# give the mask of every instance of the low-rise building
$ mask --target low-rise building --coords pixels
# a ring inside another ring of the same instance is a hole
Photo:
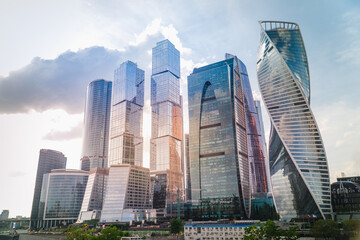
[[[332,206],[336,221],[342,221],[352,219],[360,220],[360,177],[346,177],[336,179],[339,180],[331,184]]]
[[[37,227],[42,228],[47,228],[56,226],[61,224],[64,225],[75,222],[78,217],[82,203],[87,182],[89,173],[87,171],[67,169],[58,169],[50,171],[52,173],[44,174],[41,192],[39,208],[39,216],[40,221]]]
[[[156,215],[155,209],[152,209],[150,198],[150,172],[148,168],[127,164],[122,164],[120,165],[113,165],[110,167],[109,174],[103,206],[101,214],[101,220],[103,223],[114,222],[123,222],[138,221],[154,219]]]
[[[235,240],[239,240],[243,239],[246,227],[253,225],[257,222],[253,221],[242,221],[237,223],[226,224],[211,222],[193,222],[185,224],[184,229],[184,235],[186,240],[231,240],[229,239]]]

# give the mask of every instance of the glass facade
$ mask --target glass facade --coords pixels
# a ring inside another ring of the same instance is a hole
[[[83,216],[81,219],[81,215],[83,212],[85,217],[86,212],[91,212],[95,210],[100,211],[101,211],[103,203],[107,181],[109,173],[109,169],[107,168],[94,168],[90,170],[89,175],[88,181],[85,192],[81,209],[81,214],[79,215],[79,219],[84,220],[85,220]],[[85,219],[88,220],[92,220],[90,219]]]
[[[136,64],[130,61],[123,62],[119,68],[114,71],[114,85],[111,114],[110,135],[109,165],[122,164],[128,164],[142,166],[143,143],[142,130],[142,126],[144,98],[144,71],[138,68]]]
[[[347,181],[339,181],[331,184],[332,205],[334,212],[338,215],[348,215],[349,219],[353,214],[353,219],[356,219],[354,215],[360,216],[360,184],[355,182]],[[337,220],[341,220],[338,217]]]
[[[319,218],[331,218],[331,208],[329,174],[325,151],[318,127],[310,108],[310,82],[307,58],[304,45],[298,25],[294,23],[270,21],[262,21],[261,26],[261,38],[258,50],[257,72],[259,85],[263,100],[270,117],[272,126],[269,144],[269,163],[273,195],[280,218],[288,221],[294,218],[300,218],[304,215],[310,215]]]
[[[168,174],[166,178],[167,188],[167,193],[163,196],[167,199],[158,200],[160,199],[153,200],[165,203],[161,207],[159,204],[158,208],[166,209],[166,205],[177,202],[177,193],[179,188],[183,197],[184,192],[183,169],[184,171],[183,156],[183,149],[182,140],[183,136],[182,113],[182,99],[180,95],[180,53],[170,41],[165,40],[158,43],[152,50],[152,66],[151,89],[152,125],[152,132],[150,148],[150,169],[153,174]]]
[[[191,199],[191,183],[190,168],[190,164],[189,147],[189,134],[185,134],[185,150],[186,168],[186,197],[187,201],[190,201]]]
[[[252,192],[252,198],[266,198],[268,191],[268,186],[266,168],[265,166],[266,152],[264,143],[265,141],[261,131],[261,115],[258,114],[256,106],[254,101],[246,67],[241,61],[239,61],[241,81],[241,89],[243,93],[243,98],[245,110],[246,129],[247,135],[248,152],[248,156],[250,167],[251,186]],[[227,58],[231,58],[231,54],[227,54]]]
[[[272,192],[269,167],[269,162],[268,155],[267,146],[265,138],[265,134],[262,115],[262,111],[261,102],[258,100],[253,101],[255,102],[256,111],[258,116],[259,122],[259,126],[260,130],[259,135],[261,135],[261,137],[259,138],[262,142],[261,143],[265,158],[265,163],[266,175],[267,179],[268,191],[271,193],[267,195],[272,197],[271,190]]]
[[[110,112],[111,102],[112,82],[101,79],[93,81],[88,85],[87,90],[86,101],[84,115],[84,123],[83,142],[81,164],[81,170],[88,171],[93,168],[98,167],[107,167],[108,163],[107,161],[108,151],[109,134]]]
[[[52,170],[51,173],[45,174],[43,179],[39,212],[39,218],[42,219],[41,227],[47,226],[48,227],[54,226],[54,220],[68,220],[75,222],[78,217],[83,199],[88,177],[88,172],[80,170],[59,169],[61,170]]]
[[[245,67],[237,57],[227,54],[227,59],[210,65],[195,69],[188,79],[189,121],[190,125],[189,134],[190,173],[191,181],[191,196],[193,204],[193,219],[249,218],[251,207],[251,190],[246,113],[246,107],[244,102],[243,81],[246,71]]]
[[[140,218],[145,219],[145,210],[151,209],[150,192],[150,173],[149,169],[138,166],[126,164],[120,165],[112,165],[110,168],[109,177],[106,190],[106,194],[101,215],[101,221],[111,222],[136,220]]]
[[[66,168],[67,159],[64,154],[58,151],[46,149],[41,149],[40,152],[37,171],[35,186],[34,193],[33,203],[32,208],[30,220],[31,219],[30,228],[35,228],[39,227],[39,223],[43,216],[39,213],[39,206],[41,209],[40,202],[41,192],[44,174],[50,173],[54,169],[62,169]],[[38,217],[40,214],[40,218]]]

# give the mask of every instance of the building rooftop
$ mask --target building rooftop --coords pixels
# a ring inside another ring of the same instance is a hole
[[[242,223],[233,223],[229,224],[219,223],[186,223],[184,227],[203,228],[214,228],[218,227],[222,228],[227,227],[238,227],[242,228],[254,225],[256,223],[254,222],[246,222]]]
[[[293,22],[277,21],[259,21],[259,23],[261,26],[265,31],[274,30],[282,29],[291,30],[295,30],[299,29],[299,28],[298,24]]]

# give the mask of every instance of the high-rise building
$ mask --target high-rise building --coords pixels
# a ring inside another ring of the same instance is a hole
[[[100,219],[100,216],[103,204],[108,176],[109,174],[109,168],[92,168],[89,173],[89,176],[82,204],[81,209],[79,216],[79,222],[83,222],[85,220],[89,220]]]
[[[66,168],[67,159],[64,154],[58,151],[46,149],[41,149],[40,151],[38,165],[35,185],[33,201],[31,215],[30,219],[31,223],[30,224],[30,228],[38,227],[39,220],[38,216],[39,212],[39,207],[41,191],[43,179],[43,175],[49,173],[54,169],[62,169]]]
[[[246,130],[247,134],[248,154],[249,161],[250,165],[250,173],[252,194],[252,198],[265,198],[269,192],[267,178],[265,161],[266,159],[266,152],[264,144],[264,136],[262,135],[261,128],[262,116],[258,114],[256,105],[253,98],[252,91],[247,73],[246,66],[239,60],[240,68],[240,73],[241,85],[240,87],[243,93],[243,98],[245,110]],[[234,57],[229,54],[226,54],[227,58]]]
[[[9,217],[9,210],[3,210],[1,214],[0,215],[0,220],[7,220]]]
[[[117,164],[128,164],[142,166],[143,143],[142,130],[143,109],[144,101],[144,71],[138,68],[136,63],[128,61],[122,63],[119,68],[114,71],[114,80],[111,115],[110,134],[109,166]]]
[[[261,102],[259,100],[255,100],[255,104],[256,110],[259,120],[259,129],[260,127],[259,136],[261,141],[262,149],[264,153],[265,157],[265,164],[267,181],[268,187],[268,191],[271,192],[271,186],[270,175],[269,166],[268,155],[265,133],[263,121],[262,114]]]
[[[150,173],[149,169],[134,165],[126,164],[122,164],[120,165],[113,165],[110,167],[109,178],[107,184],[106,196],[104,200],[103,208],[101,214],[101,220],[105,222],[123,222],[147,220],[154,217],[155,211],[151,210],[150,189]]]
[[[66,224],[73,223],[77,220],[83,200],[85,190],[88,178],[88,171],[65,169],[58,169],[56,170],[52,170],[50,173],[44,174],[42,185],[38,217],[39,215],[40,223],[38,227],[47,228],[60,225],[65,222]]]
[[[169,40],[164,40],[157,43],[156,47],[152,48],[152,65],[151,88],[152,127],[150,150],[150,168],[152,177],[155,185],[166,185],[165,192],[156,192],[159,187],[154,187],[153,198],[153,207],[160,213],[163,209],[166,216],[170,216],[172,213],[168,211],[171,205],[178,202],[179,195],[183,201],[184,188],[183,175],[183,149],[182,140],[183,136],[182,113],[182,99],[180,95],[180,53]]]
[[[243,78],[247,75],[245,66],[237,57],[227,54],[225,60],[199,68],[195,68],[188,78],[189,127],[189,142],[191,189],[191,194],[193,205],[193,219],[249,218],[251,210],[251,187],[250,176],[248,143],[245,99],[243,87]]]
[[[110,139],[109,162],[110,167],[101,217],[102,221],[111,222],[122,221],[122,222],[138,220],[149,219],[151,210],[150,191],[150,170],[142,167],[143,163],[143,146],[142,127],[144,96],[144,71],[138,68],[136,63],[127,61],[121,64],[119,68],[115,70],[114,77],[114,88],[112,102],[110,133]]]
[[[275,205],[281,219],[288,221],[292,219],[310,215],[319,218],[331,218],[331,207],[329,173],[325,151],[319,130],[310,107],[310,81],[307,57],[303,41],[299,27],[296,23],[272,21],[260,21],[261,31],[261,38],[258,50],[257,72],[259,85],[263,100],[271,121],[271,129],[269,145],[269,159],[272,189]]]
[[[108,153],[109,131],[109,126],[111,102],[112,82],[101,79],[90,82],[87,88],[84,116],[84,121],[83,142],[81,164],[81,169],[87,171],[93,168],[98,167],[103,168],[108,166]]]
[[[185,150],[186,168],[186,197],[187,201],[191,201],[191,183],[190,168],[190,164],[189,147],[189,134],[185,134]]]

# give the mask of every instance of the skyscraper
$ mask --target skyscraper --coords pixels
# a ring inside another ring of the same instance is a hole
[[[128,61],[122,63],[119,68],[114,71],[114,82],[111,113],[110,134],[109,166],[117,164],[128,164],[142,166],[143,143],[142,130],[143,109],[144,101],[144,71],[138,68],[136,63]]]
[[[49,173],[54,169],[62,169],[66,168],[67,159],[64,154],[58,151],[46,149],[41,149],[40,151],[38,165],[35,185],[33,201],[31,215],[30,219],[31,223],[30,224],[30,228],[37,227],[40,219],[38,217],[39,211],[39,207],[41,191],[43,179],[43,175]]]
[[[317,218],[331,218],[331,211],[329,173],[325,151],[319,130],[310,107],[310,81],[307,57],[303,41],[299,27],[296,23],[272,21],[260,21],[261,31],[261,38],[258,50],[257,72],[260,90],[272,124],[269,146],[269,156],[270,170],[273,194],[278,213],[283,221],[310,215]]]
[[[83,142],[81,164],[81,170],[89,171],[92,168],[99,167],[103,168],[108,166],[108,158],[109,127],[111,100],[112,82],[101,79],[93,81],[88,85],[86,99],[84,115],[84,121]]]
[[[186,197],[187,201],[190,201],[191,199],[191,184],[190,167],[190,163],[189,146],[189,134],[185,134],[185,150],[186,168]]]
[[[178,201],[178,195],[182,196],[184,194],[183,169],[183,159],[182,140],[183,136],[182,115],[182,100],[180,94],[180,53],[169,40],[164,40],[157,43],[156,47],[152,48],[152,65],[151,88],[152,126],[152,130],[150,150],[150,169],[154,180],[153,184],[158,186],[154,187],[153,203],[153,207],[158,210],[162,209],[164,210],[168,209],[170,205]],[[161,189],[167,192],[157,192]],[[166,187],[159,187],[165,183]]]
[[[246,130],[247,134],[248,154],[249,161],[250,165],[250,171],[252,194],[252,198],[262,198],[266,197],[269,191],[267,177],[265,161],[266,157],[266,152],[264,142],[265,140],[262,134],[261,129],[262,116],[258,114],[256,106],[254,101],[250,84],[247,72],[246,67],[241,61],[239,61],[240,65],[241,85],[241,89],[243,93],[243,98],[245,110]],[[231,55],[227,54],[227,58],[231,58]]]
[[[271,192],[271,182],[270,177],[269,164],[267,147],[265,134],[263,121],[262,114],[261,104],[259,100],[256,100],[255,103],[256,111],[259,118],[259,126],[260,130],[259,135],[261,136],[260,139],[262,141],[261,146],[262,144],[262,149],[264,152],[265,158],[266,174],[268,186],[268,191]]]
[[[128,61],[121,64],[119,68],[115,70],[114,77],[114,87],[112,103],[110,133],[110,140],[109,163],[110,167],[101,217],[103,221],[109,222],[139,220],[148,219],[148,214],[151,208],[150,193],[150,170],[142,167],[143,162],[142,158],[143,150],[142,123],[143,116],[144,94],[144,71],[138,68],[136,63]]]
[[[251,210],[251,191],[247,129],[245,102],[245,97],[243,91],[243,77],[247,75],[245,66],[237,57],[226,54],[226,60],[195,69],[188,79],[189,123],[189,147],[190,159],[191,193],[194,210],[194,219],[249,218]]]

